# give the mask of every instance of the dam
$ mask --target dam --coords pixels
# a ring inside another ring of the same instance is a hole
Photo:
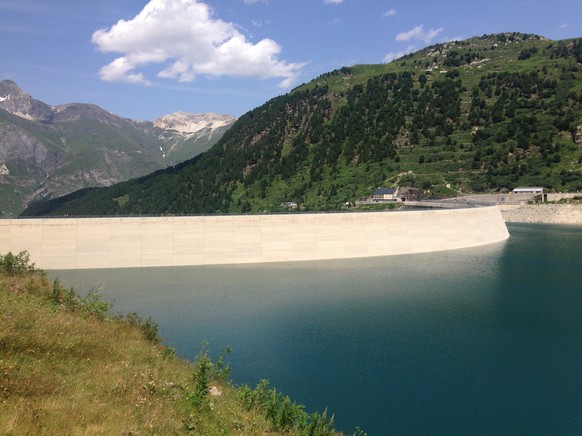
[[[404,254],[448,250],[479,246],[502,241],[510,237],[498,206],[489,206],[443,209],[371,212],[327,213],[299,213],[264,215],[173,216],[169,217],[49,218],[0,219],[0,253],[28,251],[32,262],[39,268],[52,270],[65,269],[118,268],[257,263],[354,258]]]

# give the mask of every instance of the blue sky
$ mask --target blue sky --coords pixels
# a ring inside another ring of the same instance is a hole
[[[94,103],[115,114],[137,120],[152,120],[174,111],[227,113],[237,117],[272,98],[322,74],[343,66],[387,62],[401,55],[438,42],[509,31],[539,34],[555,40],[582,36],[582,0],[490,0],[486,1],[434,0],[164,0],[0,0],[0,80],[10,79],[34,97],[52,105],[75,102]]]

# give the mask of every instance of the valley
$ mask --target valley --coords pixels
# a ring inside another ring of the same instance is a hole
[[[85,188],[110,185],[149,174],[193,157],[207,150],[219,139],[235,120],[232,116],[212,113],[198,114],[175,113],[164,116],[153,122],[139,122],[119,117],[104,110],[95,105],[75,103],[52,106],[37,100],[27,94],[10,80],[0,81],[0,216],[8,217],[18,215],[30,202],[58,197]]]

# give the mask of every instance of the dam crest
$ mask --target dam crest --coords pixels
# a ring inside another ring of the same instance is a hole
[[[295,213],[276,215],[241,215],[89,218],[36,218],[0,220],[0,253],[27,251],[37,267],[51,270],[68,269],[117,268],[257,263],[355,258],[439,251],[473,247],[499,242],[509,238],[508,230],[497,206],[489,205],[479,207],[373,212],[327,213]]]

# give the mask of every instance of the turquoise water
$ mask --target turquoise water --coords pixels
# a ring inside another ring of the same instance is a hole
[[[82,292],[93,287],[103,289],[103,298],[114,301],[116,310],[125,313],[132,311],[157,319],[161,334],[180,355],[193,359],[205,339],[213,355],[230,345],[233,381],[254,385],[262,378],[307,407],[308,411],[324,411],[335,414],[336,427],[350,433],[358,425],[370,435],[399,434],[440,435],[463,434],[582,434],[582,226],[520,224],[508,226],[512,237],[505,242],[480,248],[425,254],[350,260],[250,265],[108,270],[62,271],[57,273],[64,283]]]

